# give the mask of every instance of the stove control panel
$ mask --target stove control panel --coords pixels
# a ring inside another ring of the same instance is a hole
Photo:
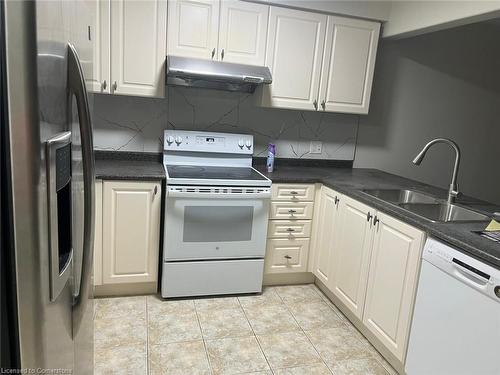
[[[164,151],[204,152],[219,153],[244,154],[249,155],[253,154],[253,135],[207,132],[172,130],[164,130]]]

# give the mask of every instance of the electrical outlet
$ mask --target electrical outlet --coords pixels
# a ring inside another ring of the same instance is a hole
[[[310,144],[310,153],[313,154],[321,154],[322,152],[322,142],[320,141],[311,141]]]

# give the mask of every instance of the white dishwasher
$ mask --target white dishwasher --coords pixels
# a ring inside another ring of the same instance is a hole
[[[408,348],[405,370],[408,375],[500,375],[500,271],[464,254],[448,245],[430,238],[425,245]]]

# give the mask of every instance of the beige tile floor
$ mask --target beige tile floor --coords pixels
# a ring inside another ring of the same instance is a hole
[[[261,295],[165,301],[156,296],[105,298],[96,300],[94,325],[95,335],[95,374],[125,374],[138,375],[145,374],[158,375],[163,374],[186,375],[209,374],[269,374],[282,375],[363,374],[383,375],[396,374],[393,369],[356,329],[312,283],[307,285],[267,287]]]

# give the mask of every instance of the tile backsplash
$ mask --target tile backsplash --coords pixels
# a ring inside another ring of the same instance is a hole
[[[98,150],[152,152],[162,152],[162,135],[164,129],[175,129],[209,131],[252,134],[254,138],[255,148],[254,156],[266,156],[268,143],[276,143],[277,157],[284,158],[297,158],[353,160],[354,156],[359,116],[353,115],[274,109],[255,106],[252,94],[174,87],[168,87],[166,99],[143,98],[127,96],[95,94],[94,99],[94,147]],[[310,141],[322,141],[322,154],[310,154]]]

